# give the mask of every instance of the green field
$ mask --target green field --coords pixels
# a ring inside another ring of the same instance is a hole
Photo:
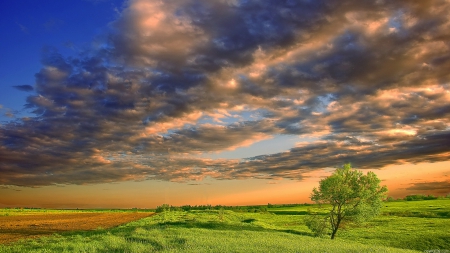
[[[0,252],[437,252],[450,252],[450,199],[395,202],[386,202],[379,217],[361,226],[355,227],[347,225],[339,231],[335,240],[324,238],[314,238],[304,222],[304,217],[308,212],[316,210],[316,206],[306,205],[270,207],[266,213],[224,210],[199,210],[163,212],[154,216],[111,229],[57,234],[35,240],[22,241],[6,246],[0,246]]]
[[[441,249],[441,252],[450,252],[450,199],[441,199],[437,200],[385,202],[381,210],[381,215],[361,226],[348,226],[338,232],[338,239],[364,243],[370,245],[382,245],[399,248],[419,250],[422,251],[436,249]],[[274,212],[279,216],[285,214],[289,217],[297,216],[298,217],[308,212],[308,208],[313,211],[317,211],[317,207],[305,206],[299,206],[295,207],[282,207],[269,209],[270,212]]]

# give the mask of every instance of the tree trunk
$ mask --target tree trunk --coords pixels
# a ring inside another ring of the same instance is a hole
[[[336,231],[337,233],[337,228],[332,231],[331,239],[334,239],[335,237]]]
[[[340,224],[342,218],[340,218],[338,217],[337,223],[335,227],[333,228],[332,232],[331,239],[334,239]]]

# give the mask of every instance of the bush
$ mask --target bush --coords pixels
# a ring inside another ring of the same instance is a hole
[[[308,228],[313,232],[314,236],[318,237],[322,237],[328,234],[329,234],[330,231],[328,217],[315,214],[311,215],[309,215],[305,216],[305,223]]]
[[[224,214],[225,212],[223,207],[219,209],[218,212],[218,217],[220,221],[223,221]]]
[[[171,208],[169,204],[164,204],[160,206],[157,206],[156,211],[156,213],[162,213],[160,212],[170,211]]]
[[[189,205],[183,205],[185,206],[181,206],[181,209],[184,211],[189,211],[193,208]]]

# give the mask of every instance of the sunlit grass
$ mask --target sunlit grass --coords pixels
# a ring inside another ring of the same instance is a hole
[[[450,224],[450,199],[439,199],[437,200],[411,201],[405,201],[385,202],[381,210],[381,215],[361,226],[344,226],[339,230],[337,235],[338,239],[357,241],[366,244],[381,245],[400,248],[420,250],[422,251],[435,249],[450,250],[450,236],[449,232]],[[307,211],[318,212],[317,207],[303,206],[272,208],[268,210],[289,219],[293,216],[300,216]]]
[[[216,211],[173,212],[164,213],[124,225],[114,229],[83,232],[76,232],[44,238],[32,241],[23,241],[10,247],[0,247],[0,252],[302,252],[413,252],[404,250],[374,245],[366,245],[349,241],[338,240],[332,241],[328,239],[310,237],[308,231],[303,231],[303,225],[297,224],[300,229],[290,231],[279,228],[276,224],[282,224],[286,221],[286,217],[269,214],[247,213],[235,213],[231,211],[226,211],[221,222]]]
[[[409,202],[386,202],[382,209],[382,215],[364,225],[356,227],[347,224],[339,231],[335,240],[327,238],[314,238],[304,222],[305,214],[318,211],[317,206],[304,206],[269,208],[270,212],[260,213],[224,211],[214,210],[165,212],[111,229],[79,232],[69,232],[33,240],[20,241],[8,246],[0,246],[0,252],[422,252],[426,250],[450,250],[450,243],[448,231],[450,224],[450,217],[442,215],[450,210],[450,200],[429,200]]]

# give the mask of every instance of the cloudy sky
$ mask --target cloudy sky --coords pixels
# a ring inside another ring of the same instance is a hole
[[[19,0],[0,2],[0,56],[0,206],[73,207],[152,207],[162,204],[229,204],[304,203],[319,180],[346,162],[363,171],[373,170],[390,189],[390,195],[397,197],[418,193],[444,195],[450,193],[450,3],[446,0],[399,1],[251,0],[120,0],[46,1]]]

